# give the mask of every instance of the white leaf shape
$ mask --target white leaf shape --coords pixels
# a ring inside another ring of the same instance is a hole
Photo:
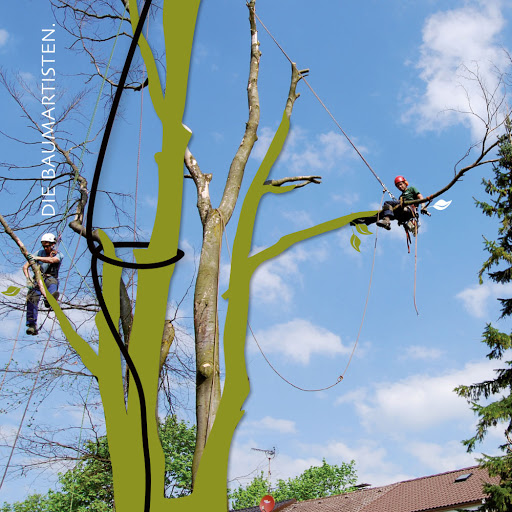
[[[438,200],[432,207],[438,210],[443,210],[447,208],[452,203],[451,199],[450,201]]]

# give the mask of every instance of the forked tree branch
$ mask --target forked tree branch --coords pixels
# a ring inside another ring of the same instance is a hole
[[[279,187],[287,183],[294,182],[303,182],[294,186],[294,188],[300,188],[305,186],[310,183],[321,184],[321,176],[298,176],[294,177],[288,177],[277,179],[270,179],[265,181],[263,185],[269,185]]]

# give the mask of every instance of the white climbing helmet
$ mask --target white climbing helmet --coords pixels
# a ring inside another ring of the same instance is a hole
[[[51,243],[53,244],[57,242],[56,236],[51,233],[45,233],[42,237],[41,239],[41,243],[46,242]]]

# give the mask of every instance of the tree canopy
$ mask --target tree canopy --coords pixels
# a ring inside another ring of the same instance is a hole
[[[95,440],[88,440],[83,447],[84,454],[73,468],[59,475],[60,490],[49,490],[46,495],[37,494],[29,495],[25,501],[11,504],[4,503],[0,512],[104,512],[113,510],[114,498],[112,468],[107,438],[103,436]],[[167,497],[180,497],[191,493],[191,471],[196,433],[195,426],[191,426],[173,416],[168,416],[160,426],[160,436],[165,456],[165,485]]]
[[[276,502],[291,499],[302,501],[339,494],[353,490],[357,479],[355,465],[355,461],[339,465],[329,465],[324,458],[321,466],[312,466],[296,477],[285,480],[278,480],[276,487],[269,492],[268,482],[263,473],[256,477],[245,487],[241,486],[229,494],[232,504],[232,508],[236,510],[258,505],[262,497],[270,493]]]

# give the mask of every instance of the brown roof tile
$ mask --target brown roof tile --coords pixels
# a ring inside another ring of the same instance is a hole
[[[365,489],[345,494],[300,502],[287,507],[287,512],[428,512],[444,508],[455,508],[472,504],[479,504],[484,497],[482,486],[484,481],[498,482],[499,478],[489,478],[487,471],[476,466],[458,470],[396,483],[385,486]],[[457,477],[471,473],[470,477],[463,481],[455,482]]]
[[[396,485],[376,502],[364,508],[360,512],[412,512],[429,511],[446,507],[458,507],[470,504],[479,504],[484,497],[482,486],[484,481],[499,481],[498,478],[490,478],[487,471],[475,466],[472,467],[402,482]],[[470,477],[463,481],[455,482],[456,477],[471,473]]]
[[[305,501],[294,504],[287,510],[291,512],[360,512],[368,505],[380,498],[392,489],[399,484],[394,484],[386,486],[366,489],[339,495]]]

